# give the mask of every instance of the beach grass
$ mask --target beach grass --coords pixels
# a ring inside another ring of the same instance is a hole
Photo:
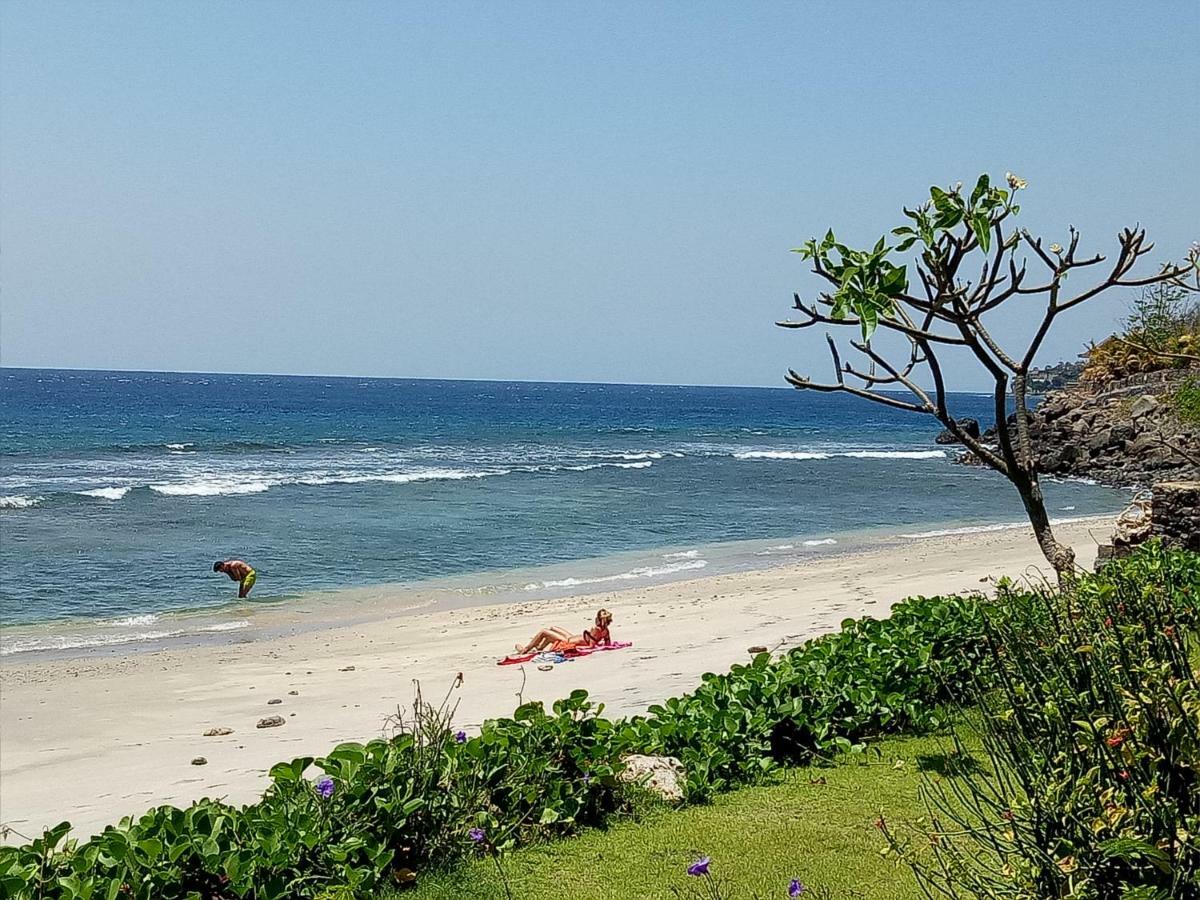
[[[711,804],[674,810],[659,806],[602,830],[589,830],[574,838],[520,850],[505,857],[504,866],[512,896],[530,900],[557,900],[566,895],[578,900],[627,900],[674,896],[673,889],[688,889],[687,866],[701,856],[712,857],[711,872],[728,886],[728,897],[785,897],[791,877],[835,895],[877,900],[904,900],[921,896],[912,874],[879,852],[886,845],[874,822],[881,815],[892,821],[916,822],[925,812],[917,793],[923,773],[937,778],[953,748],[948,736],[881,740],[865,753],[840,757],[834,764],[787,770],[771,783],[720,795]],[[445,874],[426,877],[416,890],[380,895],[391,900],[448,900],[467,896],[500,900],[506,895],[493,861],[481,858]]]

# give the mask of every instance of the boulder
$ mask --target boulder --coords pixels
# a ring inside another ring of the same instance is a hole
[[[256,727],[261,729],[265,728],[278,727],[284,725],[286,720],[281,716],[275,715],[260,719],[257,723]]]
[[[673,757],[632,754],[623,759],[624,767],[619,776],[622,782],[636,784],[670,802],[681,802],[684,798],[683,786],[685,773],[681,762]]]
[[[1114,442],[1111,428],[1103,428],[1093,434],[1087,441],[1086,446],[1089,452],[1094,455],[1098,454]]]
[[[981,435],[979,423],[975,418],[965,417],[954,421],[968,435],[973,438],[978,439]],[[939,445],[946,445],[959,443],[958,437],[948,429],[944,429],[935,439],[935,443]]]
[[[1130,409],[1130,414],[1133,419],[1137,419],[1155,411],[1159,408],[1160,404],[1156,397],[1150,395],[1141,395],[1132,405]]]

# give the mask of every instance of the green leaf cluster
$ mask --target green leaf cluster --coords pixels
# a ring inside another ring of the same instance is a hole
[[[1005,216],[1019,212],[1009,190],[992,186],[987,173],[981,175],[969,196],[964,196],[960,186],[947,189],[931,186],[929,200],[916,208],[903,210],[912,223],[892,228],[891,235],[900,239],[895,246],[888,245],[886,237],[881,237],[870,250],[855,249],[838,240],[831,229],[821,240],[813,238],[795,250],[833,281],[835,287],[831,295],[831,318],[841,321],[854,316],[859,322],[864,340],[869,340],[881,321],[895,317],[896,302],[907,294],[909,282],[907,265],[890,260],[889,254],[906,252],[919,242],[922,249],[922,262],[933,271],[946,262],[949,246],[944,237],[957,229],[964,229],[964,250],[979,248],[985,253],[990,251],[996,225]]]
[[[933,892],[950,897],[993,896],[994,885],[1004,884],[1011,898],[1106,898],[1165,897],[1194,900],[1200,896],[1200,679],[1196,666],[1196,629],[1200,621],[1200,554],[1166,550],[1154,542],[1129,559],[1111,564],[1101,575],[1084,577],[1067,592],[1008,592],[987,619],[986,639],[993,675],[968,697],[979,710],[979,731],[991,765],[960,778],[951,795],[931,784],[932,820],[941,822],[930,860],[926,833],[918,837],[923,853],[914,858],[916,871]]]

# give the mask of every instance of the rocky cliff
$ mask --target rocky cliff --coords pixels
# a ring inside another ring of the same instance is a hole
[[[1147,486],[1157,481],[1200,479],[1200,422],[1190,421],[1180,414],[1176,398],[1182,387],[1200,381],[1200,371],[1175,369],[1141,374],[1100,384],[1081,383],[1047,394],[1032,415],[1031,430],[1040,471],[1053,475],[1088,478],[1115,486]],[[994,428],[984,433],[984,441],[994,442]]]

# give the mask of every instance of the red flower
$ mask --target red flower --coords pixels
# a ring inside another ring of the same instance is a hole
[[[1113,623],[1113,620],[1111,616],[1107,616],[1104,621],[1104,625],[1107,627],[1112,627]]]
[[[1106,744],[1112,748],[1116,748],[1122,745],[1126,738],[1126,733],[1122,731],[1115,732],[1106,739]]]
[[[1130,775],[1128,771],[1123,769],[1117,773],[1117,777],[1122,781],[1128,781]]]

